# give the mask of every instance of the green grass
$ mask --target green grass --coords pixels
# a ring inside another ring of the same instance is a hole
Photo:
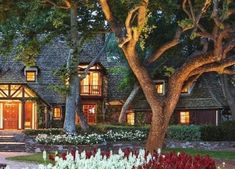
[[[169,148],[162,150],[165,152],[184,152],[191,155],[196,156],[194,155],[199,155],[203,156],[208,155],[211,157],[218,159],[235,159],[235,151],[216,151],[202,150],[190,148]]]
[[[43,159],[43,157],[42,153],[35,153],[35,154],[23,156],[19,156],[11,157],[6,158],[6,159],[16,161],[25,161],[34,163],[38,163],[42,164],[45,163]],[[50,162],[48,158],[47,156],[46,163],[49,163]]]
[[[188,154],[195,155],[199,155],[203,156],[208,155],[213,158],[225,160],[226,159],[235,159],[235,151],[217,151],[201,150],[189,148],[166,148],[168,149],[163,149],[163,152],[184,152]],[[22,156],[10,157],[6,159],[17,161],[25,161],[30,162],[39,163],[43,164],[44,162],[42,155],[42,153],[35,153],[35,154],[24,156]],[[48,158],[47,160],[47,164],[49,162]]]

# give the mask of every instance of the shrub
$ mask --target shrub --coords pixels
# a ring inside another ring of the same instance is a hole
[[[212,125],[202,126],[201,129],[201,139],[204,141],[235,141],[235,122],[231,121],[227,121],[217,126],[210,126]]]
[[[224,135],[223,133],[224,139],[224,140],[229,141],[235,141],[235,121],[227,121],[221,124],[222,133],[223,131]]]
[[[35,136],[39,134],[48,134],[55,135],[64,134],[64,133],[63,129],[53,128],[51,129],[27,129],[22,132],[25,134],[31,136]]]
[[[173,126],[169,126],[167,133],[167,137],[168,139],[184,141],[193,141],[200,140],[201,136],[200,130],[200,126],[190,125],[191,126],[179,125],[171,125]]]
[[[107,141],[111,142],[124,141],[139,141],[143,140],[147,137],[147,133],[139,130],[127,131],[121,131],[123,130],[115,131],[109,130],[107,133],[103,134],[92,133],[88,133],[80,134],[75,136],[67,135],[53,135],[39,134],[36,138],[35,140],[39,143],[44,144],[70,144],[74,145],[89,144],[93,144],[102,143]]]
[[[204,141],[222,141],[224,137],[224,134],[221,127],[217,126],[214,126],[208,125],[206,126],[202,126],[201,129],[201,139]]]

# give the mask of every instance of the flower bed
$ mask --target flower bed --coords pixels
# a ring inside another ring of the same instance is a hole
[[[109,130],[107,133],[103,134],[99,134],[95,133],[79,135],[74,136],[68,135],[54,135],[40,134],[36,137],[35,141],[41,144],[53,144],[51,145],[60,144],[70,144],[74,145],[83,144],[96,144],[103,143],[109,141],[109,142],[126,141],[135,141],[133,140],[139,141],[143,140],[147,137],[147,133],[139,130],[127,131],[121,131],[123,130],[117,131]]]
[[[76,169],[95,169],[99,168],[106,169],[149,169],[173,169],[171,168],[180,169],[216,169],[215,161],[207,156],[204,157],[198,156],[193,157],[184,153],[179,154],[173,153],[161,154],[160,151],[157,154],[156,152],[152,155],[142,149],[138,151],[133,151],[129,149],[125,149],[123,152],[120,148],[117,154],[113,154],[112,151],[103,151],[95,149],[91,151],[85,151],[81,152],[77,151],[73,151],[68,154],[63,153],[59,156],[55,156],[55,165],[51,164],[46,166],[42,165],[39,166],[39,169],[63,169],[67,168]]]

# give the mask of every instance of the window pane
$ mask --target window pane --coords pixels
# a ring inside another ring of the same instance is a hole
[[[53,112],[53,117],[59,119],[62,117],[61,108],[59,107],[55,107],[53,111],[54,113]]]
[[[190,122],[190,113],[188,112],[180,112],[180,123],[187,124],[191,123]]]
[[[164,82],[158,82],[155,86],[158,94],[164,94]]]
[[[136,124],[135,123],[135,114],[133,112],[129,112],[128,114],[127,112],[127,124],[132,125]]]
[[[29,81],[33,82],[36,81],[36,72],[34,71],[26,71],[26,80]]]

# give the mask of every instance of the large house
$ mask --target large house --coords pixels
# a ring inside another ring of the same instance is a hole
[[[46,127],[49,120],[49,111],[53,111],[53,126],[62,127],[64,119],[65,109],[65,95],[55,91],[52,86],[63,83],[60,78],[54,75],[54,71],[65,65],[70,50],[64,41],[57,38],[51,43],[42,48],[41,52],[37,58],[36,65],[32,67],[26,67],[22,62],[14,60],[14,57],[0,57],[0,130],[9,130],[34,129]],[[122,74],[115,74],[109,69],[125,64],[111,58],[104,54],[100,59],[90,70],[86,78],[81,81],[80,88],[80,92],[82,103],[82,110],[86,117],[89,124],[104,123],[116,123],[122,106],[129,93],[130,89],[120,90],[118,84],[122,77]],[[222,116],[229,109],[223,96],[219,97],[212,96],[214,92],[208,89],[203,78],[191,88],[185,89],[175,111],[172,122],[186,124],[213,124],[217,125],[220,121]],[[146,123],[150,122],[151,116],[151,112],[143,94],[139,93],[132,105],[130,106],[126,116],[126,122],[131,125],[136,124]],[[81,56],[82,56],[78,70],[83,71],[89,63],[96,55],[104,43],[104,37],[97,37],[95,40],[85,45]],[[168,82],[160,79],[156,81],[156,90],[163,95],[165,91],[164,85]],[[210,86],[219,93],[222,93],[221,88],[217,82],[210,82]],[[79,117],[74,120],[79,124]]]

